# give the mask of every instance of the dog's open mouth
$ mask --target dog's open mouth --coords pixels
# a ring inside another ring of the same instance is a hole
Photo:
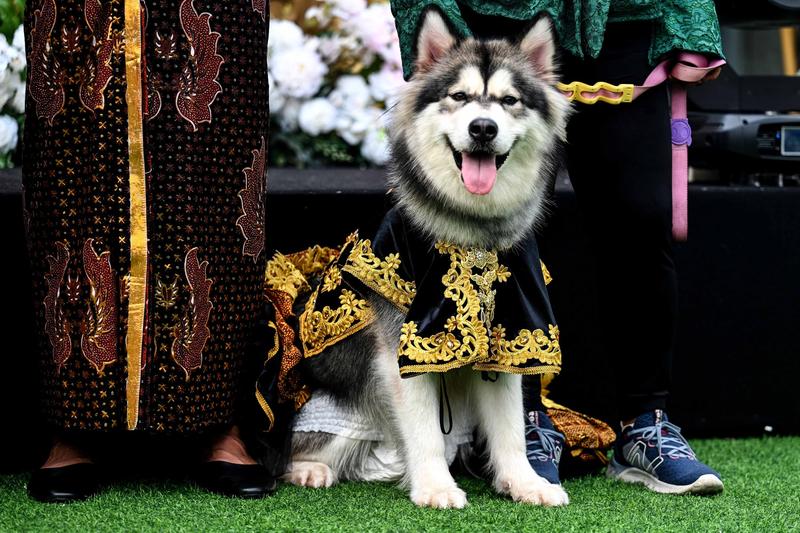
[[[455,162],[461,173],[462,180],[470,193],[478,195],[484,195],[489,193],[492,189],[496,181],[497,172],[507,159],[508,154],[497,155],[492,153],[479,151],[473,152],[461,152],[457,151],[451,147]]]

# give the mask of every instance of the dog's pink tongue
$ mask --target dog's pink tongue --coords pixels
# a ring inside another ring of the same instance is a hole
[[[484,195],[489,193],[492,189],[496,179],[497,170],[495,163],[495,156],[486,154],[476,155],[465,152],[462,152],[462,177],[465,185],[469,192],[478,195]]]

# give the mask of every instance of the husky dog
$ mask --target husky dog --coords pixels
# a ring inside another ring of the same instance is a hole
[[[554,43],[549,20],[542,18],[518,41],[457,39],[438,12],[430,9],[425,13],[417,44],[416,70],[394,110],[390,129],[392,158],[390,180],[398,205],[416,228],[434,240],[497,250],[510,249],[528,239],[543,214],[546,194],[557,166],[569,110],[568,102],[555,88]],[[305,362],[305,370],[329,402],[374,428],[397,452],[395,463],[376,456],[373,443],[323,431],[294,430],[292,458],[285,479],[295,484],[313,487],[330,486],[338,480],[399,479],[406,486],[415,505],[442,508],[463,508],[468,501],[448,470],[454,443],[440,429],[439,376],[430,373],[403,380],[398,372],[397,351],[403,314],[375,293],[366,297],[377,318],[371,325]],[[550,506],[568,504],[567,493],[536,475],[526,458],[521,376],[501,373],[495,383],[482,380],[479,372],[464,368],[445,373],[454,418],[484,438],[496,490],[521,502]]]

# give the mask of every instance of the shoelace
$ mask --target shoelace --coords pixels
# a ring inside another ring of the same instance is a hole
[[[695,455],[685,438],[681,435],[679,427],[669,422],[661,421],[652,426],[648,426],[643,428],[630,430],[629,435],[632,439],[637,437],[649,442],[655,439],[659,455],[665,455],[672,459],[686,458],[695,459]]]
[[[559,462],[562,451],[562,446],[558,443],[564,438],[559,432],[531,424],[526,427],[526,440],[530,443],[538,443],[540,446],[528,446],[526,454],[529,460],[552,461]]]

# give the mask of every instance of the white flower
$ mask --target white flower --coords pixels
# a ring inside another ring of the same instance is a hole
[[[356,145],[363,141],[367,133],[371,128],[375,128],[379,123],[381,111],[373,107],[365,108],[349,108],[342,110],[337,120],[336,127],[337,134],[350,145]]]
[[[280,112],[284,105],[286,98],[284,94],[276,87],[271,75],[268,72],[268,85],[269,107],[271,113],[276,114]]]
[[[0,81],[3,80],[2,76],[6,74],[9,67],[10,57],[9,52],[12,48],[8,46],[4,35],[0,34]]]
[[[14,34],[12,42],[12,46],[14,47],[23,54],[25,54],[25,45],[24,26],[20,25],[16,30]]]
[[[7,115],[2,115],[0,118],[0,154],[5,154],[14,149],[15,149],[18,141],[18,124],[15,119]]]
[[[350,110],[361,109],[370,104],[370,91],[366,82],[363,77],[355,75],[345,75],[338,78],[334,89],[329,96],[331,103],[338,108]]]
[[[315,95],[319,90],[328,67],[322,62],[318,54],[314,51],[305,47],[298,47],[275,52],[271,60],[270,70],[275,84],[285,95],[297,98],[307,98]]]
[[[335,35],[324,36],[320,37],[318,49],[319,53],[324,61],[330,64],[336,61],[344,48],[345,44],[345,39],[339,35]]]
[[[393,32],[393,38],[389,46],[379,51],[379,54],[388,66],[398,69],[402,67],[401,53],[398,39],[396,33]]]
[[[390,46],[393,38],[397,39],[393,18],[388,4],[371,4],[368,8],[358,13],[348,24],[349,26],[362,41],[367,48],[375,52],[379,53]]]
[[[268,48],[270,55],[287,49],[296,48],[302,46],[304,37],[303,31],[298,25],[291,21],[278,19],[272,19],[269,24],[269,31]]]
[[[26,65],[26,59],[23,53],[13,47],[8,47],[6,52],[9,58],[8,65],[12,72],[19,73],[25,69]]]
[[[363,157],[372,163],[379,166],[384,166],[388,161],[390,152],[389,149],[388,137],[384,128],[372,128],[367,132],[361,147],[360,151]]]
[[[4,54],[4,51],[0,49],[0,90],[2,90],[2,86],[4,85],[11,75],[8,65],[9,60],[8,56]],[[0,104],[0,109],[2,106]]]
[[[2,57],[0,57],[0,110],[2,110],[6,103],[14,97],[16,89],[14,85],[14,78],[19,78],[6,69],[2,69]]]
[[[26,82],[15,76],[12,80],[10,85],[14,88],[15,92],[14,95],[10,101],[10,108],[21,114],[25,112],[26,90]]]
[[[356,15],[366,9],[367,5],[366,0],[331,0],[332,10],[333,15],[344,19],[348,19]]]
[[[26,67],[26,61],[23,52],[13,46],[9,45],[5,36],[0,33],[0,67],[4,70],[9,67],[12,72],[20,72]]]
[[[369,76],[369,87],[373,100],[387,102],[387,105],[391,105],[395,100],[398,93],[404,82],[401,70],[386,65],[379,71],[374,73]]]
[[[328,11],[323,8],[319,6],[312,6],[307,9],[304,17],[306,21],[313,21],[320,27],[326,26],[330,21],[330,17]]]
[[[278,118],[279,125],[281,130],[287,132],[292,132],[298,129],[298,120],[301,103],[299,100],[293,99],[287,99]]]
[[[326,98],[315,98],[302,104],[299,111],[298,122],[300,129],[312,136],[316,136],[322,134],[332,131],[336,124],[337,110]]]

